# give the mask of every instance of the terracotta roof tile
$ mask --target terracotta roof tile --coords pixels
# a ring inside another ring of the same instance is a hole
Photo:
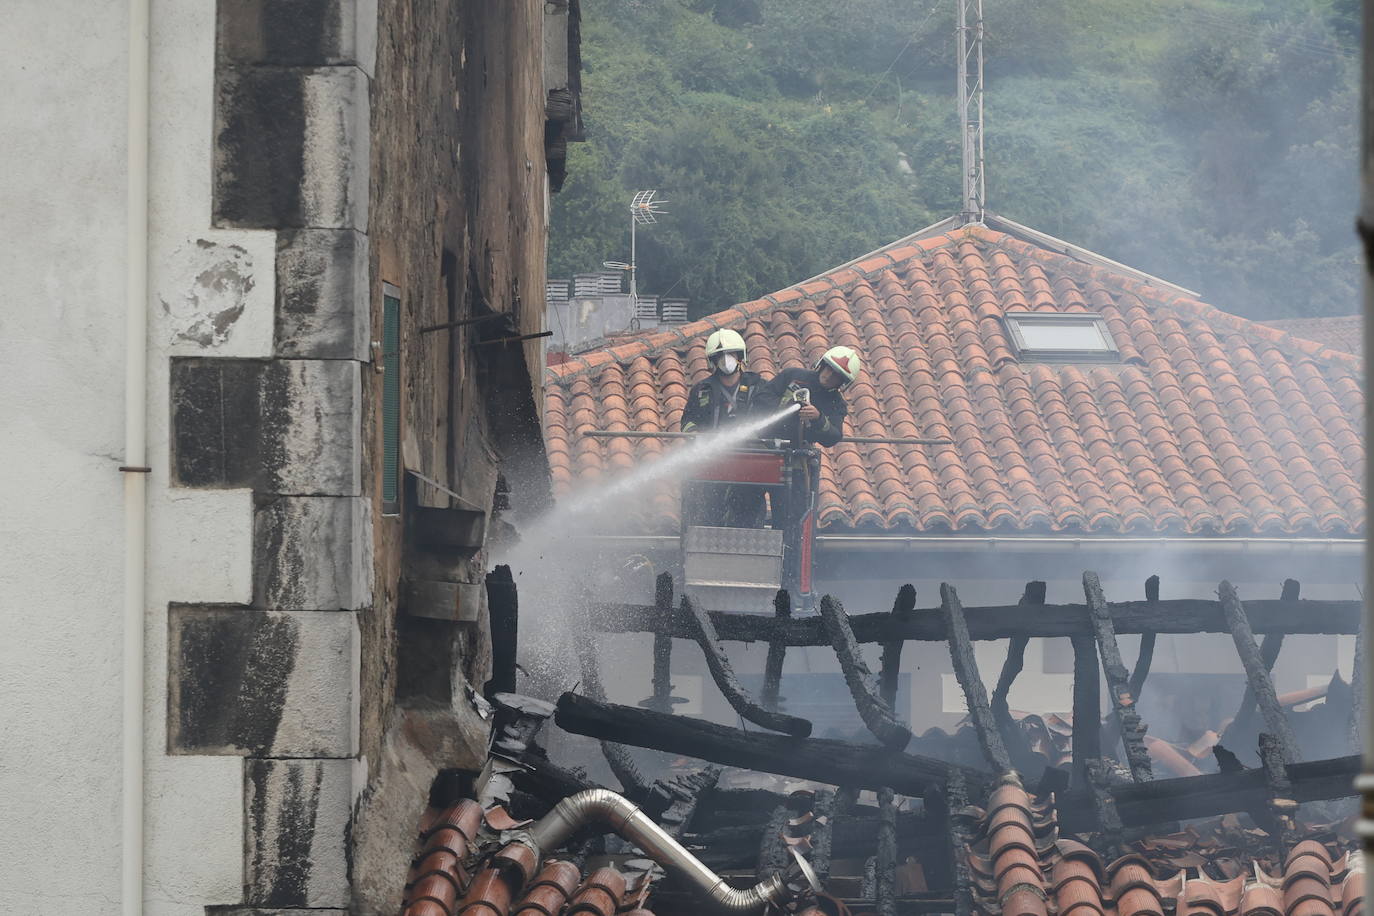
[[[954,438],[952,446],[840,447],[823,457],[818,521],[833,530],[1017,530],[1358,535],[1363,531],[1362,379],[1358,360],[1317,343],[988,229],[970,228],[879,251],[856,264],[675,329],[571,359],[547,372],[545,429],[551,472],[558,493],[662,453],[670,445],[654,440],[589,441],[581,434],[590,429],[675,430],[689,385],[707,372],[701,338],[715,327],[733,327],[746,336],[752,367],[769,376],[791,366],[810,366],[832,342],[855,346],[865,358],[865,369],[848,394],[851,435]],[[1019,363],[1000,319],[1007,310],[1100,312],[1121,350],[1121,366]],[[675,530],[673,491],[661,486],[643,506],[643,528]]]

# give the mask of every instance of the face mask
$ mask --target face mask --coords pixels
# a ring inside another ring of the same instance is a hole
[[[739,366],[739,360],[733,353],[725,353],[717,359],[716,365],[719,372],[724,375],[730,375],[734,373]]]

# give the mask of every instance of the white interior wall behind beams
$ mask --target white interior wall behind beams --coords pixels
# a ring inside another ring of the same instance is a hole
[[[0,643],[0,726],[7,736],[0,789],[0,912],[114,912],[120,892],[118,848],[88,861],[76,886],[61,851],[69,847],[72,827],[111,839],[120,837],[120,674],[122,567],[123,310],[126,155],[126,11],[123,4],[65,0],[19,0],[6,6],[8,48],[0,63],[6,103],[0,110],[0,262],[9,287],[0,311],[0,363],[7,369],[6,397],[0,400],[0,466],[7,470],[5,512],[0,517],[0,605],[6,636]],[[166,757],[166,604],[171,601],[243,603],[251,599],[251,501],[249,492],[168,489],[168,359],[169,355],[266,356],[272,344],[274,233],[209,230],[215,4],[154,0],[152,45],[149,355],[149,513],[146,700],[146,913],[202,915],[207,904],[238,902],[243,892],[243,761],[236,757]]]

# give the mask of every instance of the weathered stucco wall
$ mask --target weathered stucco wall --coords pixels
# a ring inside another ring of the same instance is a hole
[[[11,475],[3,524],[7,555],[0,566],[7,635],[0,643],[0,685],[7,742],[0,789],[8,800],[0,819],[0,912],[113,911],[120,896],[120,666],[123,553],[122,481],[124,338],[126,23],[124,5],[26,1],[6,11],[13,46],[0,66],[11,101],[0,120],[0,194],[8,203],[0,214],[6,272],[16,285],[0,317],[0,349],[12,383],[0,411],[0,461]],[[146,913],[202,915],[206,905],[239,902],[243,893],[243,774],[238,758],[167,756],[166,612],[170,601],[245,604],[251,599],[251,498],[241,488],[190,492],[171,486],[168,446],[167,364],[172,355],[262,356],[271,349],[273,239],[269,233],[214,230],[210,224],[210,139],[214,48],[214,5],[155,3],[153,13],[149,366],[149,514],[146,701],[147,806]],[[73,823],[105,839],[74,885],[67,856]]]

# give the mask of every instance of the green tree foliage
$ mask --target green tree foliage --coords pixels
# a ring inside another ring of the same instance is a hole
[[[854,258],[958,210],[959,132],[954,107],[954,6],[950,0],[583,0],[583,100],[589,140],[570,148],[569,180],[555,200],[549,274],[562,277],[629,254],[628,200],[637,188],[659,188],[670,215],[640,234],[641,290],[690,297],[697,316],[775,290]],[[1226,309],[1258,318],[1354,313],[1359,272],[1354,237],[1358,16],[1354,0],[1090,0],[985,0],[987,47],[986,139],[988,202],[990,210],[1192,288]]]

